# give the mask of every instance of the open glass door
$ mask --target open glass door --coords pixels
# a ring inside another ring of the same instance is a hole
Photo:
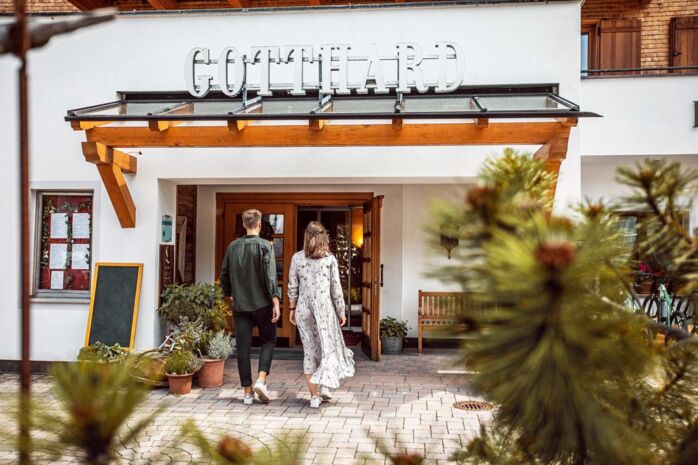
[[[230,242],[246,234],[242,221],[242,213],[246,210],[254,208],[262,211],[262,229],[259,236],[273,243],[276,261],[277,278],[278,284],[282,291],[281,308],[281,317],[278,323],[277,337],[287,337],[291,348],[295,346],[296,334],[295,327],[290,324],[287,294],[287,278],[291,259],[295,251],[296,237],[296,207],[292,204],[268,203],[259,202],[251,203],[225,202],[223,206],[223,226],[222,233],[224,250]],[[224,254],[219,253],[217,259],[217,270],[220,270],[220,263]],[[253,335],[257,335],[256,328]]]
[[[380,250],[381,211],[383,196],[377,196],[363,206],[363,221],[364,233],[362,269],[363,286],[362,293],[362,349],[374,361],[380,360]]]

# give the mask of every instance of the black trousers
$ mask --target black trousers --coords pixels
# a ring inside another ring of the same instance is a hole
[[[237,354],[237,362],[240,380],[242,387],[248,387],[252,385],[250,353],[252,338],[252,333],[255,326],[258,328],[261,341],[261,345],[258,368],[258,371],[270,372],[271,365],[276,338],[276,323],[271,322],[273,315],[273,306],[269,306],[250,312],[234,312],[233,316],[235,327]]]

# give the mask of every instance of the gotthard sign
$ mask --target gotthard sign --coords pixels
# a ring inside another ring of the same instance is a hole
[[[185,66],[185,79],[188,92],[195,97],[205,97],[211,90],[218,89],[227,96],[234,97],[247,90],[255,90],[260,96],[270,96],[275,91],[284,91],[294,95],[305,95],[306,90],[316,90],[325,95],[335,94],[368,93],[370,89],[377,94],[389,93],[391,88],[400,93],[409,93],[414,89],[419,92],[426,92],[431,88],[440,94],[456,90],[464,78],[464,60],[461,47],[457,43],[444,41],[425,48],[415,43],[397,43],[390,49],[381,50],[375,44],[362,54],[355,53],[350,45],[323,45],[316,47],[311,45],[279,46],[252,46],[246,54],[234,47],[226,47],[216,55],[208,48],[193,48],[187,55]]]

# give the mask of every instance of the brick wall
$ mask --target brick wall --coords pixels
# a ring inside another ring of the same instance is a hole
[[[698,15],[698,0],[586,0],[582,8],[582,20],[621,18],[632,18],[641,20],[641,67],[662,67],[669,66],[669,22],[672,17]]]
[[[67,0],[27,0],[27,12],[73,12],[80,11]],[[0,0],[0,14],[5,13],[12,13],[14,10],[14,0]]]

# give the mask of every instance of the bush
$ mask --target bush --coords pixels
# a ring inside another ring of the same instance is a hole
[[[167,374],[183,375],[195,373],[201,367],[201,360],[195,356],[194,353],[188,350],[176,349],[171,353],[167,359],[165,367]]]
[[[218,284],[211,284],[201,283],[192,286],[176,285],[168,286],[163,293],[163,304],[157,311],[166,321],[178,327],[187,322],[201,322],[205,331],[219,331],[225,328],[231,316],[230,308],[224,298],[223,292]]]
[[[95,342],[97,343],[81,348],[77,357],[78,361],[101,362],[115,362],[122,361],[127,356],[127,352],[117,343],[112,346],[108,346],[100,342]]]
[[[406,321],[399,321],[392,317],[388,317],[380,320],[380,333],[381,337],[398,337],[403,339],[407,336],[408,328]]]
[[[230,336],[223,331],[220,331],[216,333],[208,340],[207,353],[208,358],[216,360],[227,359],[234,351],[233,341],[232,341]]]

